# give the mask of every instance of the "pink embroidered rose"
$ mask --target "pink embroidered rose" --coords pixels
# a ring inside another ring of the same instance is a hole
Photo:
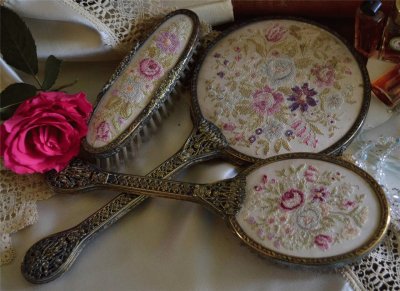
[[[282,40],[285,35],[287,31],[287,29],[283,26],[279,24],[274,24],[273,26],[269,28],[266,32],[265,37],[268,41],[275,42]]]
[[[179,48],[180,47],[180,43],[179,39],[176,34],[166,31],[168,32],[164,32],[160,33],[156,40],[156,44],[158,48],[160,48],[163,52],[171,54],[175,53]]]
[[[281,196],[281,198],[280,205],[282,209],[287,210],[293,210],[299,208],[304,202],[304,193],[299,190],[295,189],[291,189],[287,191]]]
[[[140,63],[139,69],[140,73],[146,77],[147,79],[152,80],[157,78],[162,74],[163,70],[160,64],[154,60],[153,59],[145,58],[147,59],[143,59]]]
[[[314,244],[322,250],[324,251],[330,248],[330,246],[333,241],[332,237],[328,235],[327,235],[319,234],[321,235],[317,235],[314,240]]]
[[[236,125],[234,123],[228,122],[230,123],[224,123],[223,125],[223,129],[226,131],[234,131],[236,129]]]
[[[96,131],[96,139],[100,140],[105,142],[106,141],[111,137],[110,127],[108,123],[109,122],[103,121],[97,126]]]
[[[86,122],[92,110],[92,105],[86,100],[86,96],[83,92],[71,95],[61,92],[39,92],[37,95],[23,102],[17,109],[12,117],[4,122],[0,127],[0,154],[3,158],[5,167],[18,174],[43,173],[53,169],[59,171],[66,167],[69,161],[78,154],[80,147],[80,141],[86,134],[88,129]]]
[[[332,65],[324,64],[326,65],[320,65],[316,64],[311,70],[311,74],[315,77],[316,82],[319,87],[323,87],[325,86],[327,87],[332,86],[335,80],[335,71]]]
[[[314,167],[311,165],[309,165],[304,173],[304,175],[306,179],[307,182],[315,182],[317,180],[318,176],[318,170]]]
[[[261,115],[267,114],[268,115],[272,115],[279,111],[281,107],[281,105],[284,99],[283,95],[279,92],[273,90],[267,86],[262,89],[256,91],[253,95],[253,107],[256,112]]]

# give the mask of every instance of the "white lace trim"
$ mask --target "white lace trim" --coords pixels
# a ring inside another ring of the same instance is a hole
[[[169,6],[167,2],[158,0],[137,0],[133,1],[129,0],[106,0],[102,1],[82,0],[62,0],[62,2],[91,23],[94,29],[101,33],[105,45],[111,47],[122,55],[130,51],[134,43],[140,41],[143,36],[147,35],[149,29],[152,29],[166,14],[177,9],[177,7]],[[211,26],[205,22],[201,22],[201,27],[202,35],[208,34],[211,30]]]
[[[394,229],[392,224],[385,238],[378,248],[358,262],[345,267],[341,271],[344,276],[351,285],[354,290],[400,290],[400,257],[399,253],[400,241],[400,233]]]
[[[40,200],[47,199],[54,194],[44,181],[43,175],[18,175],[6,170],[1,164],[0,167],[0,248],[0,265],[11,262],[15,256],[15,252],[11,245],[11,234],[38,221],[38,214],[36,205],[36,201]]]

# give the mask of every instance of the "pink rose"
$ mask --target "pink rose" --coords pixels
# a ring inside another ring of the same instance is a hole
[[[321,235],[317,235],[314,240],[315,245],[317,245],[321,250],[325,251],[325,250],[329,249],[330,245],[333,241],[332,237],[328,235],[327,235],[319,234]]]
[[[270,88],[267,86],[262,89],[256,91],[253,95],[253,107],[256,112],[261,115],[267,114],[268,115],[273,115],[280,110],[281,106],[281,104],[284,100],[283,96],[280,92],[274,91]]]
[[[96,129],[96,139],[104,141],[107,141],[110,137],[111,135],[110,128],[109,124],[105,121],[102,121],[98,126]]]
[[[335,71],[332,65],[320,65],[316,64],[311,70],[311,74],[315,77],[317,85],[320,87],[329,86],[327,87],[332,86],[335,80]]]
[[[277,24],[275,24],[267,30],[265,36],[267,40],[273,42],[277,42],[281,40],[284,36],[286,34],[287,30],[284,26],[281,25],[276,23]]]
[[[236,129],[236,125],[234,123],[228,122],[230,123],[224,123],[223,125],[223,129],[227,131],[234,131]]]
[[[140,63],[139,69],[140,73],[146,77],[147,79],[151,80],[159,77],[163,71],[161,65],[157,62],[155,60],[146,58],[147,59],[143,59]]]
[[[0,128],[0,154],[3,158],[5,167],[18,174],[41,173],[54,169],[59,171],[66,167],[69,161],[78,154],[80,147],[80,142],[87,132],[87,121],[92,110],[92,105],[86,100],[86,96],[83,92],[73,95],[69,95],[62,92],[39,92],[37,95],[25,101],[18,107],[13,116],[2,124]]]
[[[282,209],[287,210],[292,210],[296,209],[301,206],[304,202],[304,193],[299,190],[295,189],[291,189],[287,191],[282,195],[280,205]]]

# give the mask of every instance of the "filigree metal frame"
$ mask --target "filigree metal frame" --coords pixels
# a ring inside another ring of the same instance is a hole
[[[177,15],[185,15],[191,18],[193,25],[193,30],[185,49],[175,65],[164,79],[159,87],[150,101],[130,125],[123,132],[107,145],[98,148],[91,146],[85,138],[82,143],[84,149],[88,152],[102,158],[110,157],[120,151],[148,125],[158,111],[163,105],[172,91],[185,70],[198,44],[200,27],[199,20],[196,14],[190,10],[182,9],[168,14],[140,45],[135,46],[127,56],[122,61],[108,82],[104,86],[98,96],[94,111],[95,112],[102,98],[128,65],[145,43],[157,30],[161,26],[169,19]],[[95,116],[93,112],[92,117]]]
[[[103,187],[118,190],[127,191],[144,195],[169,198],[197,202],[213,210],[223,217],[235,214],[240,208],[245,192],[245,176],[239,174],[235,179],[229,179],[211,184],[197,184],[180,182],[163,179],[157,179],[152,177],[138,176],[104,171],[94,165],[75,159],[70,164],[70,166],[58,173],[54,172],[46,176],[51,187],[62,192],[76,191],[78,190],[83,191],[99,187]]]

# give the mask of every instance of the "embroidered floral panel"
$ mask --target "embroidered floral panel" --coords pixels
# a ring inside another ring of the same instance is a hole
[[[272,163],[251,173],[247,180],[247,195],[242,208],[236,217],[239,224],[248,235],[264,247],[286,254],[298,256],[313,257],[324,257],[343,253],[361,246],[366,240],[370,239],[372,234],[377,227],[380,213],[379,203],[371,187],[359,176],[346,168],[326,162],[315,160],[294,159]]]
[[[175,65],[181,56],[191,35],[193,27],[192,21],[189,16],[181,15],[176,15],[169,19],[159,27],[155,33],[141,46],[123,72],[103,97],[97,107],[90,121],[87,139],[88,143],[94,147],[101,147],[107,145],[124,131],[144,109],[156,93],[159,86],[169,72]]]
[[[319,152],[332,145],[345,135],[354,123],[359,114],[364,94],[364,83],[358,63],[344,43],[331,33],[315,25],[293,20],[267,20],[247,25],[230,33],[215,44],[205,59],[199,72],[197,92],[199,102],[203,115],[219,127],[234,149],[251,156],[262,158],[289,152]]]

